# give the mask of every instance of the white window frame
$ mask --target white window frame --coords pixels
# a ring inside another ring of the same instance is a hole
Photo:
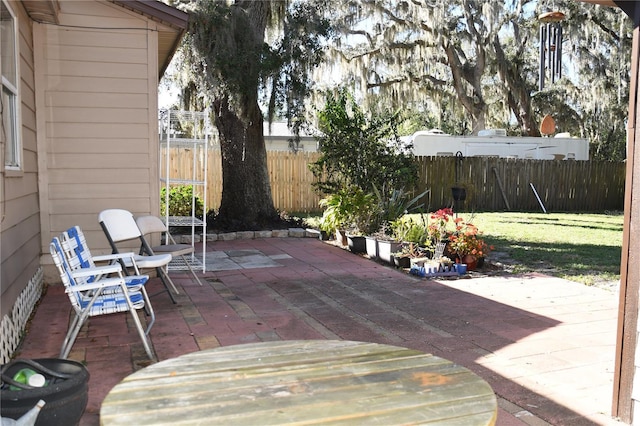
[[[5,75],[1,75],[1,97],[2,133],[1,138],[4,143],[4,166],[5,170],[21,170],[22,164],[22,150],[20,122],[20,101],[19,84],[20,80],[19,59],[18,40],[19,34],[17,17],[6,0],[0,0],[3,6],[9,13],[13,22],[13,42],[15,82],[10,81]],[[1,66],[2,56],[0,56],[0,64]],[[0,65],[0,75],[2,68]]]

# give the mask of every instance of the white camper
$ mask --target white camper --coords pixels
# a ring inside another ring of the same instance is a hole
[[[506,130],[500,129],[479,131],[478,136],[454,136],[445,134],[437,129],[426,131],[418,131],[411,136],[410,140],[413,144],[413,151],[416,156],[454,156],[460,151],[464,157],[481,156],[488,156],[506,158],[535,159],[552,160],[556,159],[565,160],[589,160],[589,144],[587,139],[572,138],[567,134],[559,134],[555,137],[518,137],[506,136]]]

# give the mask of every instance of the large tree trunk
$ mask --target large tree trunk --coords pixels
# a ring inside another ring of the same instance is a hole
[[[216,226],[238,229],[242,228],[247,230],[258,229],[273,222],[279,218],[273,203],[266,159],[266,151],[263,133],[263,119],[258,104],[250,105],[245,111],[247,117],[241,118],[230,108],[228,98],[224,97],[216,100],[213,105],[215,123],[220,135],[220,141],[222,157],[223,192],[218,217],[223,222],[217,222]]]

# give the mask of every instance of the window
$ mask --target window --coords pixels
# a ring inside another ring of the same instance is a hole
[[[0,107],[2,117],[1,140],[5,141],[5,169],[19,169],[21,160],[20,156],[21,150],[19,130],[18,104],[18,76],[16,19],[7,6],[4,1],[0,1],[0,61],[2,92]]]

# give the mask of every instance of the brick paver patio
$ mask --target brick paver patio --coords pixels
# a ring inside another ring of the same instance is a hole
[[[255,259],[236,259],[239,266],[206,273],[202,288],[190,280],[187,274],[172,274],[180,290],[175,306],[165,293],[151,298],[158,318],[150,334],[158,361],[198,350],[257,341],[297,339],[343,339],[384,343],[413,348],[452,360],[476,372],[488,382],[499,396],[498,425],[562,425],[617,424],[610,416],[617,316],[617,295],[613,292],[541,275],[516,276],[503,274],[441,281],[415,277],[312,238],[269,238],[211,242],[207,248],[222,257],[253,255]],[[100,405],[109,390],[125,376],[150,363],[126,314],[89,319],[69,358],[85,362],[90,373],[90,399],[81,425],[98,425]],[[57,357],[68,322],[70,306],[62,287],[50,285],[37,310],[18,355],[26,358]],[[162,289],[158,279],[152,279],[150,292]]]

